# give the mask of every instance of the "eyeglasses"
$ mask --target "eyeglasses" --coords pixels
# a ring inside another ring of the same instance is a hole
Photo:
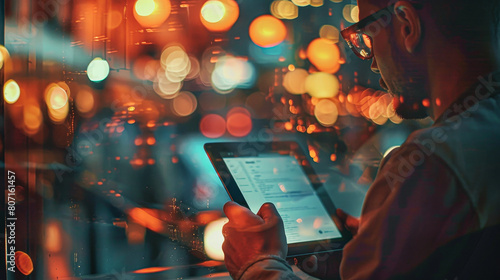
[[[385,8],[378,11],[367,17],[363,19],[357,23],[341,31],[342,36],[351,50],[361,59],[366,60],[373,58],[373,39],[362,30],[372,23],[380,19],[383,19],[385,15],[387,18],[381,26],[377,26],[377,29],[379,32],[381,27],[386,27],[390,22],[394,13],[394,3]],[[423,4],[413,2],[412,5],[416,8],[420,8]]]

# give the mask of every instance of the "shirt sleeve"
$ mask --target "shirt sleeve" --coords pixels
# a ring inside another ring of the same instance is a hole
[[[479,229],[478,217],[466,193],[461,186],[456,176],[440,158],[434,155],[427,155],[414,144],[406,144],[397,151],[392,153],[392,157],[383,163],[375,181],[366,196],[361,218],[358,233],[345,247],[341,267],[341,279],[430,279],[430,275],[436,276],[441,273],[444,275],[461,264],[456,255],[464,254],[465,246],[452,246],[443,252],[439,249],[470,232]],[[429,262],[433,257],[437,262]]]
[[[235,276],[235,279],[246,280],[260,279],[279,280],[301,280],[293,272],[291,267],[290,267],[285,260],[276,256],[262,256],[255,260],[250,262],[239,274]]]

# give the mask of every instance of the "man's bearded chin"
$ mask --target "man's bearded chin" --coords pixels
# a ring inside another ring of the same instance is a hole
[[[396,97],[394,104],[395,110],[397,115],[403,119],[422,119],[428,117],[428,113],[427,108],[423,106],[423,101],[426,97],[419,94],[412,93],[408,94],[402,94],[403,98]]]

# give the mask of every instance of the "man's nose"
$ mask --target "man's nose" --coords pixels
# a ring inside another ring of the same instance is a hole
[[[377,74],[380,74],[380,70],[379,70],[377,62],[374,56],[372,59],[371,69],[372,71],[373,72]]]

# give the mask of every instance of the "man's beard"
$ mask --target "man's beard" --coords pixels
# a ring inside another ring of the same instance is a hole
[[[411,92],[408,88],[403,95],[402,94],[403,98],[399,97],[397,98],[397,102],[394,102],[395,111],[397,115],[403,119],[422,119],[428,117],[428,113],[427,108],[423,106],[423,104],[425,97],[420,93]]]

